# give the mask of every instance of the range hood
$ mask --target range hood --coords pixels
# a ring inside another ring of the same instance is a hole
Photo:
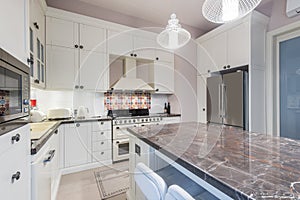
[[[123,60],[123,75],[117,82],[112,85],[111,90],[118,91],[138,91],[153,92],[155,91],[151,86],[141,79],[140,79],[136,77],[137,71],[137,64],[136,59],[130,58],[125,57]]]

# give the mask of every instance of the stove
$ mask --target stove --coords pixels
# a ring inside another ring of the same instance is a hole
[[[113,129],[112,133],[113,143],[113,160],[114,162],[118,161],[127,160],[129,159],[129,134],[127,130],[128,128],[149,125],[155,125],[153,124],[159,125],[162,118],[158,116],[149,115],[149,110],[147,109],[136,109],[132,110],[109,110],[107,115],[113,118]]]

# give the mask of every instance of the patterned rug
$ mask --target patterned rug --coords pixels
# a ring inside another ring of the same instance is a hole
[[[105,200],[114,196],[119,195],[128,191],[129,189],[129,174],[128,165],[124,165],[126,166],[119,166],[115,168],[108,168],[104,170],[94,172],[98,187],[99,191],[101,195],[101,199]]]

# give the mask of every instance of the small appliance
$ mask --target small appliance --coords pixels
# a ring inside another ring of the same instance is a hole
[[[47,114],[47,118],[50,120],[63,119],[67,119],[72,118],[72,114],[71,109],[67,108],[52,108],[54,109],[49,109]]]
[[[31,122],[39,122],[43,121],[47,118],[46,114],[41,111],[37,110],[31,110],[30,113],[30,118]]]

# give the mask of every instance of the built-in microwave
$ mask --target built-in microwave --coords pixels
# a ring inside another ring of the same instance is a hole
[[[29,71],[29,67],[2,49],[0,47],[0,123],[1,123],[28,116],[29,112],[30,83]]]

